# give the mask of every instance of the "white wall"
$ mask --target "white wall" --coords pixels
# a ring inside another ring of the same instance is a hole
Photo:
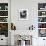
[[[34,24],[36,28],[37,23],[36,25],[37,21],[37,2],[30,0],[12,0],[11,3],[11,13],[12,17],[11,18],[12,22],[16,25],[17,30],[27,30],[29,27],[30,26],[33,24],[33,26]],[[24,21],[19,20],[19,9],[28,9],[28,20],[22,20]]]
[[[37,9],[38,11],[38,3],[41,3],[39,2],[44,3],[46,2],[46,0],[11,0],[11,22],[13,22],[16,26],[17,30],[26,30],[30,27],[28,26],[34,25],[36,30],[38,26],[37,22],[38,24],[38,18],[37,20],[38,13]],[[28,9],[28,20],[24,20],[24,21],[19,20],[19,9]]]
[[[38,23],[38,17],[37,19],[38,15],[38,3],[45,3],[46,1],[46,0],[11,0],[11,22],[13,22],[16,26],[17,30],[23,30],[27,30],[30,25],[31,27],[32,23],[35,27],[35,31],[37,34],[38,36],[38,29],[37,31]],[[29,17],[27,21],[23,21],[19,20],[18,16],[19,18],[19,9],[28,9],[28,17]],[[37,44],[39,43],[42,43],[44,41],[40,40],[43,38],[37,38],[36,36],[37,40],[34,38],[33,39],[33,45],[36,46],[41,46]],[[20,31],[18,31],[18,32],[19,32]],[[35,36],[35,35],[34,34],[34,36]]]

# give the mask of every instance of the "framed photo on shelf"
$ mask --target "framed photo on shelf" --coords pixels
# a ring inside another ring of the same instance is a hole
[[[39,37],[46,37],[46,29],[39,29]]]
[[[19,20],[28,20],[28,9],[20,9],[19,12]]]

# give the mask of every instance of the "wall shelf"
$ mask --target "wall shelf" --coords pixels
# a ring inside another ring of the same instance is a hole
[[[40,16],[37,17],[46,17],[46,15],[42,16],[44,15]]]
[[[0,22],[1,23],[9,23],[7,22]]]
[[[46,11],[46,10],[37,10],[40,11]]]
[[[9,17],[7,16],[0,16],[1,17]]]
[[[46,28],[37,28],[40,29],[46,29]]]
[[[0,28],[1,32],[0,30],[0,35],[5,35],[5,37],[8,37],[8,3],[0,3]]]
[[[37,22],[40,23],[46,23],[46,22]]]
[[[38,3],[38,36],[41,37],[46,37],[46,3]]]

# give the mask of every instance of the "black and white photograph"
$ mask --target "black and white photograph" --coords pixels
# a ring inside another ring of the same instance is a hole
[[[26,9],[20,9],[19,14],[19,20],[28,20],[28,10]]]

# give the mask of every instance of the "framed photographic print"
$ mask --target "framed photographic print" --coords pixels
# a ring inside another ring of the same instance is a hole
[[[39,29],[39,37],[46,37],[46,29]]]
[[[19,12],[19,20],[28,20],[28,9],[20,9]]]

